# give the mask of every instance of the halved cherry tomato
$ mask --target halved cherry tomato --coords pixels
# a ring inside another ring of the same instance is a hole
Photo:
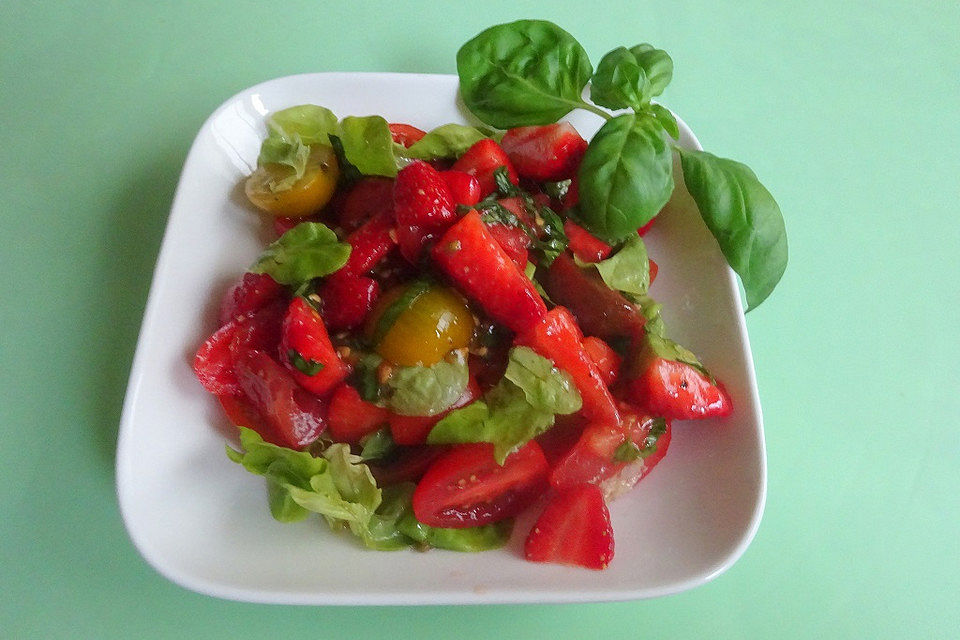
[[[293,174],[293,169],[286,165],[269,163],[257,168],[247,179],[245,185],[245,192],[248,198],[256,207],[273,215],[289,218],[297,218],[309,216],[324,207],[331,199],[335,191],[339,174],[339,169],[336,156],[332,148],[324,145],[312,145],[305,173],[287,189],[275,190],[271,186]]]
[[[479,526],[515,516],[540,496],[546,485],[547,462],[539,446],[533,440],[509,456],[501,467],[494,458],[492,443],[475,443],[456,446],[435,461],[420,480],[413,494],[413,510],[418,521],[429,526],[456,528]]]
[[[330,391],[349,374],[349,367],[343,363],[334,349],[321,316],[304,298],[296,297],[291,302],[284,318],[280,351],[281,358],[299,384],[317,395],[324,395]]]
[[[299,386],[285,368],[264,352],[252,349],[238,357],[235,367],[237,377],[246,397],[265,420],[269,428],[259,433],[263,438],[280,446],[297,449],[303,448],[317,439],[326,425],[326,405],[324,401]]]
[[[643,457],[644,475],[658,463],[665,453],[670,441],[670,426],[667,422],[665,432],[651,431],[664,425],[652,416],[644,415],[629,407],[621,405],[621,420],[615,423],[605,422],[595,422],[586,426],[577,442],[551,469],[549,480],[553,487],[562,488],[584,483],[598,484],[614,475],[641,456],[636,457],[629,455],[630,447],[636,447],[636,451],[646,451],[650,447],[655,447],[654,452],[649,452]],[[623,446],[629,449],[618,456],[618,449]]]
[[[376,431],[387,422],[388,414],[387,410],[363,399],[355,388],[347,384],[341,384],[331,396],[328,417],[329,430],[334,439],[341,442],[356,444],[365,436]]]

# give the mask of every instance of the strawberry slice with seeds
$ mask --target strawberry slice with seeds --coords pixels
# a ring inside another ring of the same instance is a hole
[[[540,126],[528,126],[511,129],[504,134],[501,144],[520,176],[538,181],[556,181],[571,178],[576,172],[588,145],[571,124],[564,122]]]
[[[608,566],[614,555],[614,541],[609,512],[600,489],[596,485],[580,484],[559,492],[550,500],[525,541],[525,558],[530,561],[573,565],[595,570],[603,570]]]
[[[495,191],[497,187],[494,172],[501,167],[505,167],[509,181],[514,184],[519,184],[518,175],[504,149],[492,139],[484,138],[474,144],[453,164],[452,169],[466,173],[475,177],[480,184],[481,198]]]
[[[398,172],[393,193],[394,212],[397,224],[397,238],[401,254],[412,263],[416,263],[427,244],[456,220],[456,204],[447,183],[437,170],[425,162],[417,160]]]

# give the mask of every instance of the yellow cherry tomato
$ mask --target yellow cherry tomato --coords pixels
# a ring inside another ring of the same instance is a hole
[[[336,156],[332,148],[324,145],[312,145],[304,175],[287,189],[273,190],[270,186],[293,174],[293,169],[287,165],[268,163],[256,169],[247,179],[245,185],[245,192],[248,198],[257,208],[279,217],[301,218],[315,213],[329,202],[335,192],[339,175],[339,169]]]
[[[438,284],[431,284],[425,287],[415,283],[398,286],[385,294],[372,314],[367,329],[370,336],[382,335],[375,347],[378,354],[390,362],[405,366],[429,366],[438,362],[450,351],[468,346],[474,331],[474,318],[462,296],[452,289]],[[424,289],[409,302],[411,287],[420,286]],[[403,309],[390,308],[397,304],[410,305]],[[390,323],[388,327],[382,326],[385,322]]]

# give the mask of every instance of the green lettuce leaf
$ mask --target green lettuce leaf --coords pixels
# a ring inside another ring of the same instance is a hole
[[[381,389],[386,406],[396,414],[412,416],[431,416],[439,414],[452,406],[461,395],[468,384],[468,372],[466,356],[464,350],[457,350],[452,352],[443,360],[429,367],[419,366],[395,366]]]
[[[328,135],[337,131],[337,117],[327,109],[314,105],[300,105],[276,112],[267,121],[268,136],[263,140],[258,158],[258,166],[270,163],[286,165],[293,171],[283,178],[270,183],[269,187],[274,191],[280,191],[288,189],[304,175],[310,153],[310,144],[329,144]]]
[[[430,432],[427,442],[431,444],[478,442],[493,442],[495,458],[501,465],[509,454],[553,425],[556,414],[569,414],[578,411],[582,405],[582,400],[569,375],[554,366],[553,362],[537,354],[527,347],[513,347],[510,352],[504,378],[480,400],[451,412],[436,424]]]
[[[279,283],[298,286],[314,278],[328,275],[340,269],[346,262],[352,249],[348,243],[341,242],[333,231],[321,223],[305,222],[296,226],[285,233],[265,250],[249,270],[255,273],[266,273]]]
[[[458,158],[469,149],[472,145],[488,136],[474,127],[452,123],[440,126],[430,131],[421,139],[408,148],[396,149],[399,155],[412,159],[431,160],[445,158]]]
[[[392,177],[397,174],[397,159],[394,154],[394,145],[387,121],[380,116],[369,116],[359,117],[351,116],[343,119],[339,124],[338,133],[346,157],[363,175],[378,175]]]
[[[394,503],[383,504],[382,495],[369,469],[358,456],[351,454],[348,445],[341,443],[332,444],[324,450],[321,457],[267,443],[253,430],[240,427],[240,440],[243,452],[226,447],[228,457],[253,473],[266,476],[271,513],[276,519],[287,522],[305,519],[310,513],[319,513],[333,529],[347,528],[368,546],[379,549],[392,549],[409,544],[409,540],[401,536],[392,523],[403,514]]]

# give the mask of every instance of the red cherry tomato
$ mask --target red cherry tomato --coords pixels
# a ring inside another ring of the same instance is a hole
[[[387,422],[388,412],[387,410],[363,399],[355,388],[347,384],[342,384],[334,392],[331,397],[328,418],[330,434],[338,441],[356,444],[364,437],[376,431]]]
[[[426,132],[418,128],[408,124],[400,123],[390,123],[388,126],[394,142],[408,148],[425,136]]]
[[[509,456],[501,467],[493,457],[493,445],[488,443],[475,443],[456,446],[435,461],[420,480],[413,494],[413,507],[415,516],[421,523],[436,527],[463,528],[484,525],[515,516],[542,494],[546,486],[547,462],[539,445],[531,441]]]

